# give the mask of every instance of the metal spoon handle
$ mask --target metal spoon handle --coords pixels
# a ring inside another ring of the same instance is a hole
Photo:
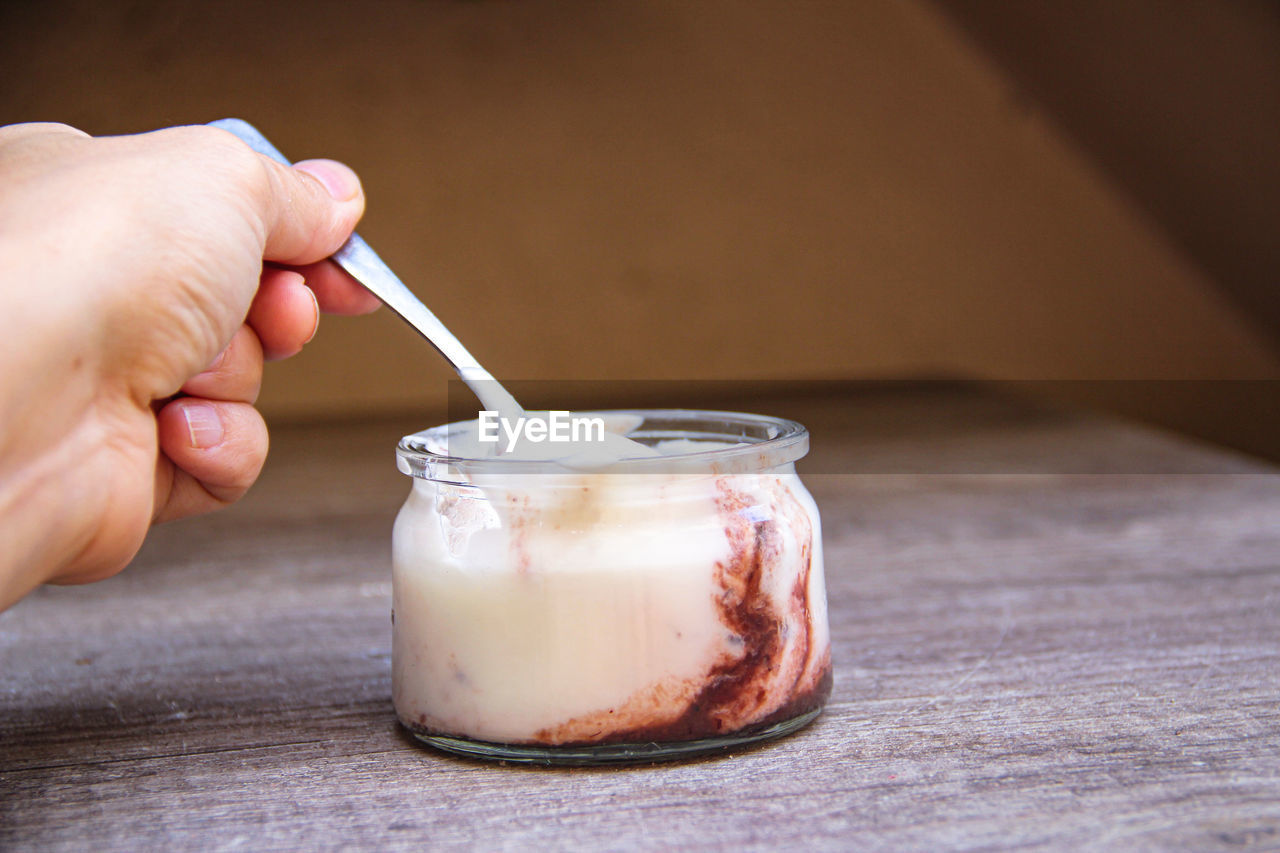
[[[504,417],[518,416],[523,410],[490,373],[483,368],[461,343],[394,273],[358,234],[353,233],[346,243],[332,256],[332,260],[370,291],[438,350],[450,363],[487,408],[501,412]],[[212,121],[208,125],[227,131],[239,138],[255,151],[286,165],[291,162],[251,124],[237,117]]]

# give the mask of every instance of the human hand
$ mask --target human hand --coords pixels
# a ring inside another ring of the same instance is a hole
[[[204,127],[175,128],[134,136],[94,139],[62,125],[35,124],[0,127],[0,426],[0,609],[42,582],[83,582],[113,575],[135,555],[151,523],[204,512],[237,500],[257,478],[267,450],[266,426],[254,407],[265,359],[295,354],[314,335],[320,309],[350,314],[373,311],[378,301],[326,259],[346,240],[363,211],[364,198],[354,173],[333,161],[305,161],[288,168],[259,155],[225,131]]]

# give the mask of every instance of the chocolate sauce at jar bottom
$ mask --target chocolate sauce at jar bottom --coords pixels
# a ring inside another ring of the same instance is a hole
[[[715,710],[713,705],[695,700],[682,716],[670,722],[610,733],[597,739],[550,743],[538,740],[510,741],[514,744],[572,748],[600,745],[679,742],[720,737],[749,735],[794,718],[824,705],[831,692],[833,681],[831,664],[828,659],[823,665],[822,674],[812,689],[792,697],[788,702],[766,717],[736,730],[728,730],[718,727],[718,720],[710,713]],[[410,731],[418,734],[468,738],[467,734],[430,727],[424,714],[417,721],[399,720]]]

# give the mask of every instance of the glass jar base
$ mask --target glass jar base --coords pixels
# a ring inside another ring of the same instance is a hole
[[[763,729],[745,733],[688,741],[560,746],[543,746],[523,744],[506,744],[410,731],[421,742],[436,749],[466,757],[535,765],[586,766],[652,762],[683,759],[727,751],[739,747],[779,738],[794,733],[812,722],[822,711],[819,707]]]

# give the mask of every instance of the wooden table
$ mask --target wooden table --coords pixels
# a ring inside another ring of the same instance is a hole
[[[397,728],[390,706],[389,531],[407,485],[391,458],[395,439],[422,423],[398,422],[278,429],[267,473],[248,498],[230,512],[158,529],[129,571],[99,586],[43,589],[0,617],[0,846],[15,849],[421,849],[445,847],[576,849],[887,849],[987,848],[1232,850],[1280,847],[1280,474],[1273,468],[1170,436],[1089,416],[1056,413],[965,389],[944,386],[851,394],[835,399],[759,400],[754,409],[806,419],[815,437],[805,476],[824,514],[837,686],[824,717],[796,737],[732,756],[656,766],[601,769],[539,769],[463,761],[417,747]]]

